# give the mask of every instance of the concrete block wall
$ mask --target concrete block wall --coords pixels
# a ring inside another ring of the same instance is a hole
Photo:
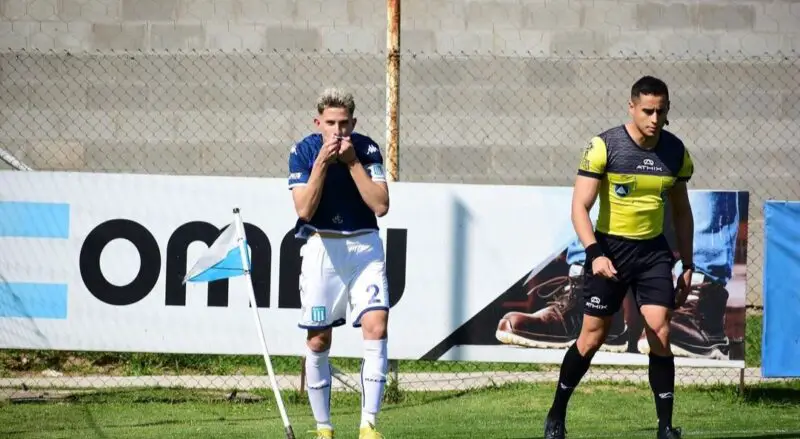
[[[673,111],[670,128],[685,139],[696,157],[698,175],[694,186],[752,190],[752,218],[760,218],[760,202],[767,198],[800,198],[795,167],[800,161],[800,36],[800,2],[787,0],[560,0],[403,0],[402,4],[401,131],[401,176],[402,180],[518,184],[571,184],[580,147],[596,132],[626,120],[625,99],[631,83],[642,74],[660,75],[672,88]],[[0,0],[0,145],[36,169],[284,176],[289,144],[312,129],[314,95],[328,84],[345,85],[357,93],[359,129],[384,141],[386,2],[369,0]],[[760,237],[750,241],[757,253]],[[625,58],[645,54],[644,61]]]
[[[509,172],[500,165],[485,168],[466,164],[456,169],[440,154],[448,148],[474,147],[473,156],[508,162],[505,154],[518,148],[530,156],[553,147],[551,154],[581,146],[586,136],[625,117],[625,92],[638,75],[649,73],[664,77],[674,89],[674,128],[691,141],[704,135],[705,130],[695,131],[691,121],[700,118],[738,127],[769,122],[781,133],[796,128],[798,108],[798,62],[776,63],[780,54],[800,54],[800,2],[785,0],[632,1],[628,0],[406,0],[402,2],[401,124],[405,156],[404,175],[408,178],[531,183],[544,181],[528,172]],[[148,141],[225,143],[246,140],[275,148],[264,154],[282,158],[289,138],[310,129],[314,94],[329,83],[346,84],[358,92],[361,128],[383,138],[386,23],[385,2],[374,0],[0,0],[0,48],[6,52],[1,80],[4,96],[3,120],[12,125],[0,133],[24,154],[49,153],[50,148],[30,145],[63,140],[83,152],[63,155],[77,158],[91,151],[81,134],[113,156],[112,142],[139,141],[130,132]],[[697,145],[712,151],[721,143],[751,148],[750,139],[721,130],[720,135]],[[540,135],[542,130],[552,131],[547,141],[517,142],[515,136]],[[38,131],[41,141],[21,127],[31,120],[50,128]],[[654,55],[651,63],[636,63],[624,58],[636,54]],[[786,148],[793,136],[775,138],[774,149]],[[742,57],[766,54],[774,57],[760,64]],[[268,113],[279,127],[276,131],[261,124]],[[476,108],[487,115],[476,122],[468,122]],[[164,172],[191,172],[193,166],[176,166]],[[770,165],[782,170],[786,162],[778,155]],[[722,62],[712,65],[701,62],[707,54]],[[477,151],[489,146],[501,149],[489,153]],[[134,164],[115,160],[121,170]],[[70,135],[55,131],[68,124]],[[338,53],[334,56],[313,54],[318,51]],[[23,50],[34,55],[9,56]],[[125,51],[130,58],[109,55]]]
[[[651,1],[617,0],[404,0],[402,4],[403,47],[412,51],[498,51],[543,54],[568,51],[593,51],[614,56],[633,51],[698,52],[723,51],[741,51],[749,54],[800,51],[800,3],[790,0],[671,0]],[[0,47],[11,49],[121,50],[178,49],[248,50],[291,49],[378,52],[385,47],[385,2],[377,0],[1,0],[0,5]]]

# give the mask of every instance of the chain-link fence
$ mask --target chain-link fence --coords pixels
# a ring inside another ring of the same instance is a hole
[[[529,54],[484,55],[403,53],[401,58],[399,171],[400,181],[543,185],[572,185],[580,152],[591,136],[627,120],[627,98],[632,83],[644,73],[664,78],[671,90],[670,129],[684,140],[694,157],[696,171],[690,187],[749,191],[746,272],[734,274],[746,277],[747,330],[745,341],[748,368],[759,365],[763,201],[800,198],[800,181],[796,172],[800,151],[800,57],[776,55],[753,57],[730,54],[695,56],[656,54],[617,58],[573,53],[540,57]],[[358,130],[381,140],[386,130],[385,54],[294,52],[85,53],[21,52],[0,54],[0,142],[4,168],[43,170],[285,177],[290,145],[313,129],[314,100],[322,88],[333,85],[349,88],[357,99]],[[260,357],[12,351],[1,352],[2,387],[18,389],[28,386],[97,387],[175,385],[190,387],[243,388],[268,386]],[[509,381],[554,380],[558,365],[503,364],[450,361],[401,361],[393,364],[401,389],[456,389]],[[679,369],[678,381],[689,385],[759,379],[759,370],[717,369]],[[647,381],[646,368],[594,367],[587,378]],[[300,358],[277,358],[276,367],[284,386],[301,386]],[[357,361],[334,360],[340,372],[336,387],[358,389]]]

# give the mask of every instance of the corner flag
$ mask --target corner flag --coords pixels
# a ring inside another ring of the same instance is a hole
[[[208,282],[243,275],[251,270],[251,262],[246,238],[237,236],[238,225],[235,221],[225,228],[204,254],[200,258],[184,278],[183,283],[190,282]],[[247,254],[242,259],[242,247]],[[243,260],[248,264],[245,268]],[[240,238],[243,243],[240,247]],[[237,214],[235,220],[240,218]]]
[[[207,282],[234,277],[242,275],[246,277],[247,288],[255,322],[261,341],[265,363],[272,387],[284,426],[287,439],[294,439],[295,437],[282,400],[270,359],[266,340],[258,313],[258,309],[250,274],[252,266],[243,223],[238,208],[233,209],[234,221],[226,227],[194,265],[184,278],[183,283],[190,282]]]

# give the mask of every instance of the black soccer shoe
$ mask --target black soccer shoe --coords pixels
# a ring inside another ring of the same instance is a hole
[[[659,431],[657,435],[657,439],[681,439],[681,428],[667,427]]]
[[[546,419],[545,426],[544,439],[565,439],[566,430],[564,421],[555,419],[549,417]]]

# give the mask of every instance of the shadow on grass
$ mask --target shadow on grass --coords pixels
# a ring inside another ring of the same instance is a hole
[[[192,419],[191,421],[174,419],[155,421],[123,423],[111,423],[99,426],[87,407],[85,412],[88,429],[92,431],[96,437],[105,439],[110,437],[108,431],[115,429],[128,429],[168,426],[193,425],[207,424],[225,422],[231,423],[264,422],[273,419],[269,416],[263,417],[253,417],[228,419],[224,417],[216,417],[204,419]],[[22,435],[32,433],[72,431],[76,430],[76,425],[65,425],[60,428],[46,428],[39,427],[32,429],[8,430],[1,432],[5,435]],[[278,414],[274,418],[279,419]]]
[[[758,404],[762,403],[779,404],[800,404],[800,382],[791,385],[781,386],[757,387],[745,388],[743,399],[748,403],[754,403]]]
[[[695,437],[703,439],[795,439],[800,438],[800,431],[795,432],[777,433],[759,433],[739,435],[732,436],[728,434],[719,436],[712,436],[704,435]],[[606,436],[597,436],[583,435],[573,436],[577,439],[602,438],[612,438],[616,439],[625,437],[625,433],[619,433]],[[534,436],[530,436],[516,437],[511,439],[540,439],[542,435],[538,435]],[[641,430],[635,437],[638,438],[644,437]],[[655,433],[653,430],[653,436]],[[629,433],[634,433],[633,431]]]
[[[758,405],[774,405],[778,406],[787,405],[796,405],[800,404],[800,380],[796,381],[778,382],[749,385],[745,387],[742,394],[736,386],[688,387],[686,390],[693,392],[698,392],[710,394],[717,394],[727,399],[727,401],[739,404]]]
[[[84,413],[86,420],[86,422],[90,429],[95,433],[96,437],[103,439],[107,439],[109,437],[103,431],[103,430],[98,424],[93,413],[92,412],[89,406],[84,406]]]
[[[800,430],[794,432],[778,433],[758,433],[733,436],[734,439],[795,439],[800,438]],[[727,435],[725,436],[704,436],[705,439],[731,439],[731,436]]]

